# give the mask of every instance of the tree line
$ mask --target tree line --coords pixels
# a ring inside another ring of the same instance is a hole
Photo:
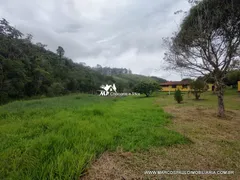
[[[103,73],[90,67],[88,67],[81,63],[75,63],[70,59],[64,56],[65,51],[60,45],[57,49],[55,53],[45,48],[48,46],[39,42],[35,44],[32,41],[33,36],[30,34],[25,35],[21,32],[9,24],[9,23],[6,19],[0,20],[0,104],[2,104],[12,100],[44,95],[49,97],[67,94],[76,92],[91,93],[96,93],[102,83],[116,83],[112,76],[106,76],[115,73],[121,73],[125,72],[125,69],[118,71],[118,69],[112,69],[110,73]],[[126,71],[129,73],[132,71],[128,70]]]
[[[100,65],[98,63],[96,67],[93,67],[93,69],[100,73],[104,75],[112,76],[113,75],[128,74],[132,74],[132,71],[130,69],[122,68],[115,68],[107,67],[103,67]]]
[[[156,77],[147,77],[145,76],[132,74],[131,69],[103,67],[100,64],[95,67],[90,67],[83,63],[75,63],[70,59],[64,56],[65,52],[64,48],[61,46],[56,47],[56,53],[46,49],[47,45],[40,42],[34,43],[32,41],[33,37],[30,33],[25,35],[13,26],[5,19],[1,19],[0,22],[0,104],[3,104],[13,100],[45,96],[50,97],[80,92],[83,93],[89,93],[93,94],[98,92],[102,84],[111,84],[115,82],[118,92],[132,92],[135,88],[136,84],[143,81],[160,82],[165,82],[166,80]]]

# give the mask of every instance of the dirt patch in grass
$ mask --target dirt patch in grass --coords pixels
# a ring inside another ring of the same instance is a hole
[[[86,180],[97,179],[104,179],[108,180],[117,179],[121,180],[126,179],[208,179],[240,179],[240,129],[240,111],[227,111],[227,119],[219,119],[216,115],[216,111],[208,108],[198,107],[192,107],[168,106],[163,109],[173,115],[172,124],[168,125],[169,129],[179,132],[192,140],[193,144],[183,145],[177,145],[169,147],[165,147],[153,148],[146,152],[142,152],[134,153],[118,151],[113,153],[109,152],[104,153],[99,159],[92,163],[86,174],[82,179]],[[166,170],[173,171],[182,170],[189,171],[187,170],[218,171],[235,171],[234,175],[145,175],[144,171],[155,171],[161,171]]]

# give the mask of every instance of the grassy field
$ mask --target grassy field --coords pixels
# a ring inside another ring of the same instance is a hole
[[[206,92],[202,94],[201,95],[200,100],[198,101],[195,100],[193,95],[190,95],[190,97],[187,93],[183,93],[183,103],[177,105],[175,101],[173,101],[173,93],[170,95],[169,96],[167,92],[161,92],[156,95],[159,97],[158,100],[159,104],[161,107],[175,105],[181,107],[195,106],[200,107],[206,107],[212,109],[216,109],[217,111],[217,96],[211,92]],[[228,110],[240,110],[240,93],[238,93],[236,89],[227,89],[224,96],[225,108]]]
[[[140,152],[149,149],[153,147],[168,146],[176,144],[186,144],[191,141],[179,133],[165,127],[171,123],[169,115],[163,111],[161,103],[156,103],[156,97],[152,98],[137,97],[117,98],[109,98],[90,95],[77,94],[69,96],[53,98],[48,98],[39,100],[21,101],[14,102],[0,107],[0,179],[78,179],[82,175],[89,164],[101,154],[106,151],[116,151],[116,149],[122,149],[123,151]]]
[[[103,179],[105,180],[120,179],[152,179],[197,180],[201,179],[228,180],[235,180],[240,179],[240,135],[239,131],[240,123],[240,93],[237,93],[236,90],[227,90],[224,97],[226,109],[226,118],[217,118],[217,97],[211,92],[204,93],[201,100],[196,101],[193,96],[188,96],[188,94],[184,94],[184,102],[178,105],[173,99],[173,95],[168,95],[164,92],[159,93],[154,99],[154,103],[159,106],[172,115],[171,122],[165,128],[179,133],[190,139],[192,143],[184,144],[178,144],[171,146],[151,147],[148,151],[138,152],[127,152],[123,151],[111,152],[105,152],[98,160],[94,162],[88,170],[88,174],[82,179],[87,180]],[[185,171],[193,170],[191,171],[234,171],[234,174],[228,175],[156,175],[144,174],[145,171],[155,171],[174,171],[178,170]]]

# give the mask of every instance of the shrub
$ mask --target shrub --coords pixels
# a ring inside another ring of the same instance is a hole
[[[200,100],[199,99],[201,95],[201,93],[202,93],[208,90],[208,85],[203,81],[199,79],[196,80],[191,82],[190,86],[191,90],[191,92],[195,97],[196,100]]]
[[[134,91],[141,94],[145,94],[147,98],[148,97],[155,91],[160,90],[161,90],[161,88],[158,83],[154,82],[141,82],[139,83],[135,86]]]
[[[180,103],[184,100],[183,99],[181,91],[179,89],[175,91],[174,97],[177,102]]]

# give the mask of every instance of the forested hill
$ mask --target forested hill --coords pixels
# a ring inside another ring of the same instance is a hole
[[[96,93],[102,83],[116,83],[118,90],[123,91],[132,87],[132,84],[137,82],[126,78],[120,77],[120,80],[113,76],[108,76],[100,72],[93,68],[88,67],[83,64],[74,63],[71,59],[64,57],[64,50],[60,45],[57,49],[56,54],[46,49],[46,45],[39,43],[34,44],[32,41],[32,35],[28,34],[25,36],[18,30],[11,26],[9,24],[4,18],[0,22],[0,103],[8,102],[9,100],[20,99],[27,97],[40,96],[40,95],[51,96],[61,95],[73,92]],[[127,71],[131,74],[130,70]],[[149,79],[153,80],[155,79],[149,78]]]

